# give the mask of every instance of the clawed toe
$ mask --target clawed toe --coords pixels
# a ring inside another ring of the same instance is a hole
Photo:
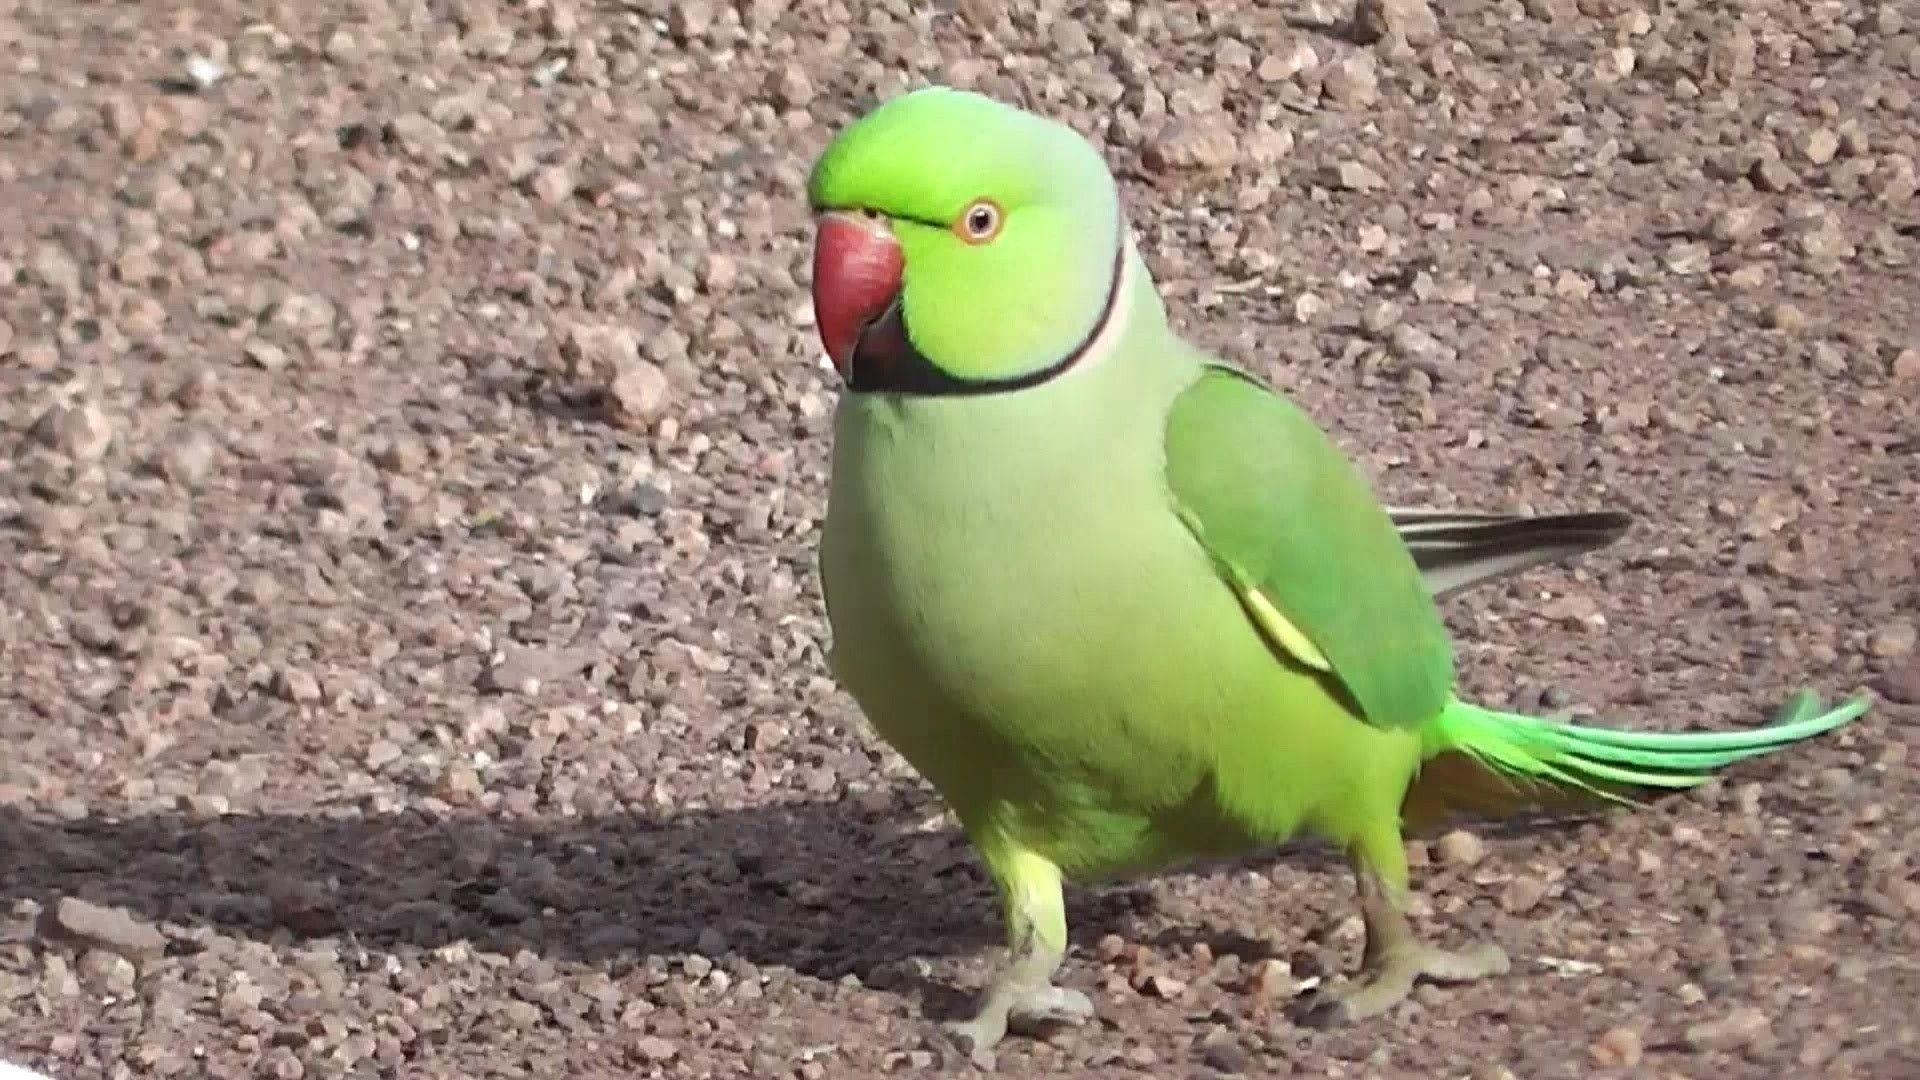
[[[1009,1011],[1008,1028],[1016,1033],[1027,1036],[1042,1036],[1051,1028],[1082,1025],[1095,1017],[1095,1007],[1087,995],[1077,990],[1051,985],[1031,993],[1014,1004]]]
[[[1423,946],[1403,948],[1378,959],[1348,985],[1317,994],[1301,1015],[1301,1023],[1322,1027],[1344,1025],[1384,1014],[1405,1001],[1421,978],[1444,983],[1463,983],[1508,973],[1511,963],[1505,951],[1493,943],[1484,943],[1458,952]]]
[[[1081,1025],[1095,1016],[1092,1000],[1080,991],[1048,984],[1036,989],[991,995],[978,1013],[969,1020],[944,1023],[940,1027],[943,1039],[963,1056],[994,1048],[1009,1033],[1038,1038],[1058,1027]]]
[[[939,1034],[949,1047],[955,1050],[962,1057],[968,1057],[980,1051],[990,1050],[998,1044],[1007,1032],[1006,1019],[980,1016],[966,1021],[942,1023],[939,1027]]]

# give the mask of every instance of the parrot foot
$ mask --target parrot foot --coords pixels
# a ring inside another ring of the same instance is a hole
[[[1007,1019],[1004,1015],[996,1017],[983,1014],[964,1022],[951,1022],[940,1024],[940,1032],[948,1043],[964,1058],[982,1051],[992,1050],[1007,1032]]]
[[[1508,973],[1511,963],[1504,950],[1489,942],[1458,951],[1444,950],[1419,941],[1398,902],[1398,896],[1369,862],[1356,861],[1359,898],[1367,936],[1360,974],[1347,985],[1316,995],[1302,1021],[1321,1027],[1355,1022],[1385,1013],[1406,1000],[1421,977],[1444,983],[1464,983]]]
[[[958,1047],[964,1057],[976,1058],[998,1044],[1010,1030],[1026,1035],[1055,1024],[1080,1024],[1094,1016],[1093,1004],[1085,994],[1053,984],[1063,959],[1067,937],[1060,868],[1038,854],[989,832],[985,858],[1000,884],[1007,904],[1010,962],[993,980],[972,1019],[941,1024],[945,1041]]]
[[[1488,942],[1464,950],[1450,951],[1411,942],[1384,954],[1367,965],[1359,977],[1345,986],[1320,994],[1306,1014],[1306,1022],[1319,1026],[1333,1026],[1353,1023],[1385,1013],[1405,1001],[1421,977],[1445,983],[1465,983],[1507,973],[1511,969],[1508,955],[1497,945]]]
[[[1052,1028],[1084,1024],[1095,1016],[1095,1008],[1090,998],[1080,991],[1048,984],[1037,988],[996,990],[972,1019],[940,1025],[946,1038],[965,1055],[994,1048],[1009,1032],[1027,1037],[1041,1037]]]
[[[1095,1018],[1095,1008],[1090,998],[1080,990],[1049,985],[1041,989],[1027,993],[1014,1003],[1008,1013],[1008,1028],[1015,1033],[1028,1036],[1042,1036],[1052,1028],[1079,1026]]]

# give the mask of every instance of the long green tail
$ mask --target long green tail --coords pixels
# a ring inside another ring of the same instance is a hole
[[[1746,731],[1681,733],[1623,731],[1561,723],[1486,709],[1455,699],[1425,732],[1429,761],[1407,796],[1407,817],[1428,818],[1452,811],[1511,812],[1525,808],[1612,803],[1635,806],[1634,791],[1687,789],[1709,781],[1717,770],[1741,761],[1765,755],[1844,726],[1868,711],[1870,701],[1865,695],[1826,710],[1815,692],[1805,689],[1787,701],[1770,725]],[[1462,757],[1479,768],[1463,769],[1449,757]]]

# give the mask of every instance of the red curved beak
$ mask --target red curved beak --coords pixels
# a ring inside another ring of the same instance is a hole
[[[830,211],[818,218],[813,263],[812,293],[817,327],[825,348],[843,380],[851,380],[853,355],[866,328],[890,308],[902,289],[904,262],[901,246],[882,219]]]

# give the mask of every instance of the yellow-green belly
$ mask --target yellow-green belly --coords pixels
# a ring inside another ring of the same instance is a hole
[[[970,831],[995,830],[1080,877],[1138,872],[1188,857],[1231,853],[1283,841],[1303,829],[1345,844],[1365,821],[1393,820],[1418,757],[1417,736],[1374,729],[1349,715],[1314,674],[1277,657],[1172,511],[1162,491],[1157,440],[1140,431],[1052,427],[1035,439],[1021,406],[976,402],[905,405],[849,398],[837,419],[834,479],[820,557],[833,636],[831,666],[879,733],[940,791]]]

